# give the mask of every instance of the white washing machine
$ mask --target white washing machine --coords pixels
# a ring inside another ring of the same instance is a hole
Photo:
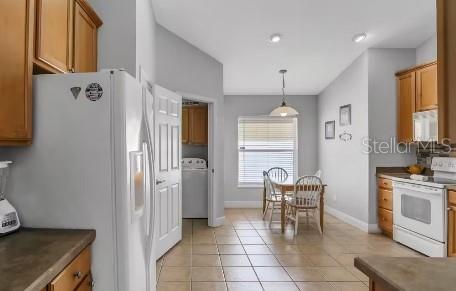
[[[208,173],[207,164],[204,159],[194,158],[183,158],[182,163],[182,218],[208,218]]]

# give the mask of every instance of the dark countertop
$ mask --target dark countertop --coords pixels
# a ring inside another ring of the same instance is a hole
[[[356,267],[376,282],[382,284],[387,290],[402,291],[442,291],[455,290],[456,282],[456,258],[409,258],[377,257],[359,257],[355,259],[355,267]]]
[[[57,276],[80,252],[94,241],[95,237],[95,230],[74,230],[52,229],[30,229],[24,228],[16,232],[0,238],[0,291],[10,291],[41,290]]]

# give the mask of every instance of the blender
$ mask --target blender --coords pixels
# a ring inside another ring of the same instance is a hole
[[[20,225],[19,218],[15,209],[6,199],[6,184],[9,172],[9,165],[13,162],[9,161],[0,161],[0,236],[5,235],[19,229]]]

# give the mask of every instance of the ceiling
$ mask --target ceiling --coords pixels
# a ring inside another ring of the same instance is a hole
[[[287,80],[287,94],[318,94],[367,48],[372,47],[399,48],[415,48],[436,32],[435,0],[190,0],[153,0],[157,22],[221,62],[224,67],[224,94],[280,94],[281,80],[277,70],[284,68],[288,69]],[[367,40],[361,43],[353,43],[352,36],[365,31],[368,35]],[[272,44],[267,41],[272,33],[280,33],[283,37],[279,44]]]

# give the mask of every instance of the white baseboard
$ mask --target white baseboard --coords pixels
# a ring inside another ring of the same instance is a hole
[[[325,212],[326,212],[347,223],[363,231],[371,233],[371,232],[375,232],[374,225],[372,224],[368,224],[343,212],[333,208],[326,205],[325,206]],[[375,223],[375,227],[378,228],[378,227]]]
[[[227,208],[262,208],[263,206],[263,202],[261,201],[225,201],[224,203],[224,207]]]
[[[368,227],[368,232],[371,233],[382,233],[381,229],[379,228],[378,224],[369,224]]]

